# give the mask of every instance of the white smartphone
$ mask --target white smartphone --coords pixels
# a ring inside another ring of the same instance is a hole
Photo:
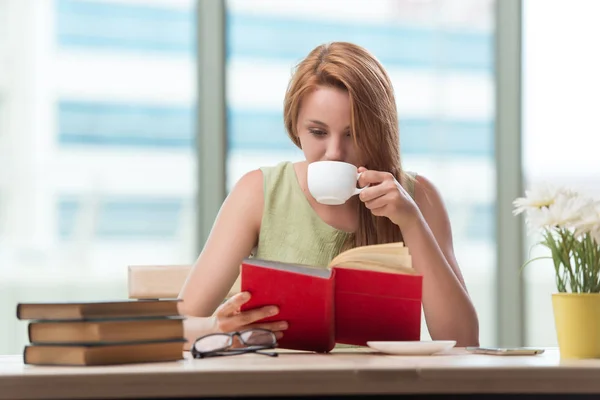
[[[544,353],[544,349],[528,347],[467,347],[466,350],[473,353],[477,354],[498,355],[502,356],[523,355],[536,355]]]

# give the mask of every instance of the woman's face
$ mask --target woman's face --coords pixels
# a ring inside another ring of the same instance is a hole
[[[319,86],[314,90],[303,97],[299,112],[297,124],[297,133],[306,159],[309,163],[317,161],[341,161],[353,164],[358,167],[358,155],[350,132],[351,112],[349,95],[345,90],[327,86]]]

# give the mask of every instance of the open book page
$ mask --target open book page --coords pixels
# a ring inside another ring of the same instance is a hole
[[[376,271],[405,274],[417,274],[412,267],[412,258],[408,251],[408,248],[404,247],[403,243],[392,243],[389,244],[365,246],[352,249],[344,252],[340,254],[331,261],[329,265],[330,268],[336,267],[371,270]]]
[[[390,243],[373,245],[357,247],[344,251],[340,255],[348,256],[356,254],[375,253],[379,254],[400,255],[410,255],[408,247],[404,246],[404,242],[397,242],[395,243]]]
[[[278,270],[282,270],[301,274],[306,275],[329,279],[331,276],[331,272],[329,269],[316,267],[307,265],[285,263],[274,261],[265,260],[254,258],[248,258],[243,261],[249,264]]]
[[[339,264],[333,265],[329,268],[341,268],[365,270],[390,273],[397,274],[412,275],[416,275],[416,271],[412,268],[406,267],[400,265],[394,266],[390,266],[389,264],[385,264],[369,261],[371,262],[359,261],[346,261]]]

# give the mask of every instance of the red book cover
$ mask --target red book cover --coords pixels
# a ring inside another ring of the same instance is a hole
[[[335,277],[335,319],[336,343],[366,346],[366,341],[420,341],[421,324],[422,275],[399,274],[334,267]]]
[[[307,350],[319,352],[327,352],[335,346],[334,293],[334,282],[331,275],[331,271],[327,270],[265,261],[253,259],[243,261],[241,268],[241,290],[250,292],[251,298],[241,309],[245,310],[270,305],[275,305],[279,307],[279,314],[261,321],[287,321],[289,327],[284,332],[283,336],[278,342],[278,347],[299,350]]]
[[[241,309],[245,310],[267,305],[277,305],[281,313],[261,321],[287,321],[289,326],[277,345],[281,348],[326,352],[332,350],[336,343],[363,345],[368,341],[407,341],[420,340],[421,320],[422,276],[335,267],[330,270],[290,264],[253,259],[245,259],[241,266],[241,290],[251,292],[252,298]]]

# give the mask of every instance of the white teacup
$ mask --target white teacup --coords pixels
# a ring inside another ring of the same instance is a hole
[[[361,188],[357,188],[357,182],[360,176],[355,166],[348,163],[336,161],[320,161],[308,164],[307,178],[308,188],[311,194],[319,203],[329,205],[340,205],[344,203],[353,196],[358,194],[368,186]]]

